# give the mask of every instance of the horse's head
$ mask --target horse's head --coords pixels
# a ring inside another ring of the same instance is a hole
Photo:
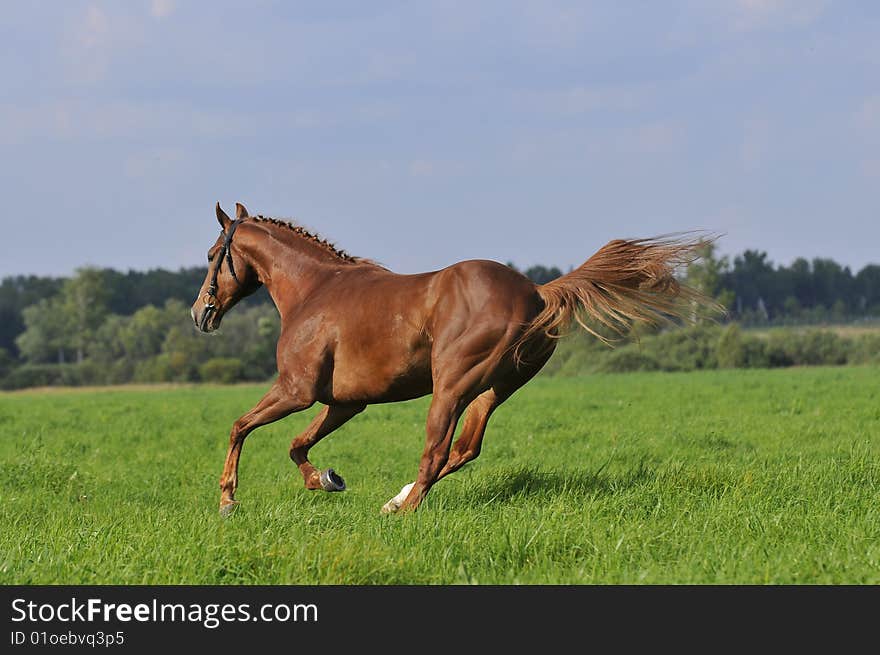
[[[222,229],[221,233],[208,252],[208,272],[191,311],[192,318],[199,330],[209,332],[218,328],[224,314],[241,299],[257,290],[261,283],[256,272],[237,243],[233,238],[239,225],[248,217],[247,209],[240,203],[236,203],[236,221],[231,220],[217,202],[216,215]]]

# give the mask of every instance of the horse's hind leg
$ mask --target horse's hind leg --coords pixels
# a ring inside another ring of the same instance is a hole
[[[467,408],[461,433],[453,445],[447,461],[437,476],[437,481],[456,470],[479,454],[483,436],[490,416],[495,407],[500,404],[494,391],[490,389],[473,400]],[[398,494],[387,502],[382,508],[382,513],[394,513],[401,507],[415,484],[415,481],[404,486]]]
[[[426,444],[421,459],[417,478],[415,482],[405,487],[398,496],[383,507],[383,513],[393,512],[399,509],[408,510],[416,509],[436,481],[440,471],[448,460],[451,442],[460,415],[468,401],[454,394],[438,393],[435,389],[435,394],[430,407],[426,427]],[[404,499],[398,502],[400,495],[405,495]]]
[[[342,491],[345,487],[344,482],[332,469],[328,469],[322,473],[316,469],[308,459],[308,452],[316,443],[359,413],[365,409],[365,405],[331,405],[325,407],[304,431],[292,441],[289,453],[291,458],[297,465],[303,477],[306,488],[311,490],[322,489],[329,491]]]
[[[448,460],[438,475],[437,482],[447,475],[456,471],[468,462],[474,459],[480,454],[481,446],[491,414],[503,400],[496,393],[493,389],[489,389],[476,398],[467,408],[462,432],[453,445]]]
[[[526,362],[506,376],[496,382],[494,386],[477,397],[468,407],[465,417],[465,423],[461,434],[454,444],[448,460],[438,476],[438,480],[457,470],[480,455],[482,443],[489,419],[496,408],[533,377],[543,366],[552,354],[552,350],[544,353],[534,361]]]
[[[435,482],[457,470],[480,454],[482,443],[489,420],[494,410],[535,375],[544,365],[552,353],[553,348],[546,349],[535,359],[527,362],[496,382],[493,387],[479,395],[468,405],[463,428],[460,435],[453,446],[444,465],[437,475]],[[382,513],[393,513],[402,508],[417,482],[413,482],[404,486],[399,493],[385,504],[382,509]]]

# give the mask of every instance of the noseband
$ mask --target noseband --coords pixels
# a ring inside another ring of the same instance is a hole
[[[216,302],[217,280],[225,258],[228,263],[228,268],[234,280],[240,285],[242,285],[235,272],[231,251],[231,244],[233,236],[238,226],[244,219],[235,219],[226,232],[224,241],[220,249],[215,257],[216,261],[209,286],[203,298],[205,305],[205,310],[201,323],[206,326],[209,317],[216,308],[215,300]]]

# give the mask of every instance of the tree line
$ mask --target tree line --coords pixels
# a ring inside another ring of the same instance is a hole
[[[746,324],[839,321],[880,315],[880,265],[868,264],[855,274],[849,268],[827,258],[798,258],[789,266],[774,266],[764,251],[748,250],[734,258],[732,264],[725,258],[718,260],[719,266],[718,291],[724,293],[732,316]]]
[[[770,325],[840,323],[866,318],[880,318],[880,265],[870,263],[854,274],[851,269],[827,258],[797,258],[790,266],[774,265],[763,251],[747,250],[731,259],[727,256],[719,257],[714,244],[707,244],[702,250],[701,260],[690,266],[685,277],[687,282],[720,301],[728,309],[728,318],[744,325]],[[545,283],[563,274],[559,268],[538,265],[522,271],[536,283]]]
[[[124,272],[86,267],[70,277],[11,276],[0,281],[0,384],[6,388],[50,384],[95,384],[127,382],[265,379],[275,373],[274,348],[280,326],[277,313],[264,289],[250,297],[225,318],[221,334],[208,336],[195,332],[188,310],[206,274],[205,267],[183,268],[175,272],[162,269]],[[702,259],[688,268],[685,280],[717,299],[729,309],[728,319],[744,325],[770,325],[840,323],[880,316],[880,265],[870,264],[855,273],[830,259],[796,259],[790,266],[774,265],[763,251],[749,250],[734,257],[718,257],[713,244],[705,246]],[[545,283],[564,274],[558,267],[535,265],[522,272],[537,283]]]

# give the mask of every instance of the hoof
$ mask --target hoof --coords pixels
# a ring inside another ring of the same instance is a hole
[[[329,492],[339,491],[343,491],[347,488],[342,477],[337,474],[332,468],[328,468],[320,473],[320,481],[322,489]]]
[[[380,513],[385,514],[396,513],[400,508],[414,485],[414,483],[411,483],[404,486],[398,494],[383,505]]]
[[[394,499],[387,501],[382,507],[380,512],[383,514],[390,514],[395,513],[399,510],[400,506]]]
[[[238,501],[233,501],[226,504],[220,506],[219,513],[221,517],[226,518],[232,515],[238,507],[239,503]]]

